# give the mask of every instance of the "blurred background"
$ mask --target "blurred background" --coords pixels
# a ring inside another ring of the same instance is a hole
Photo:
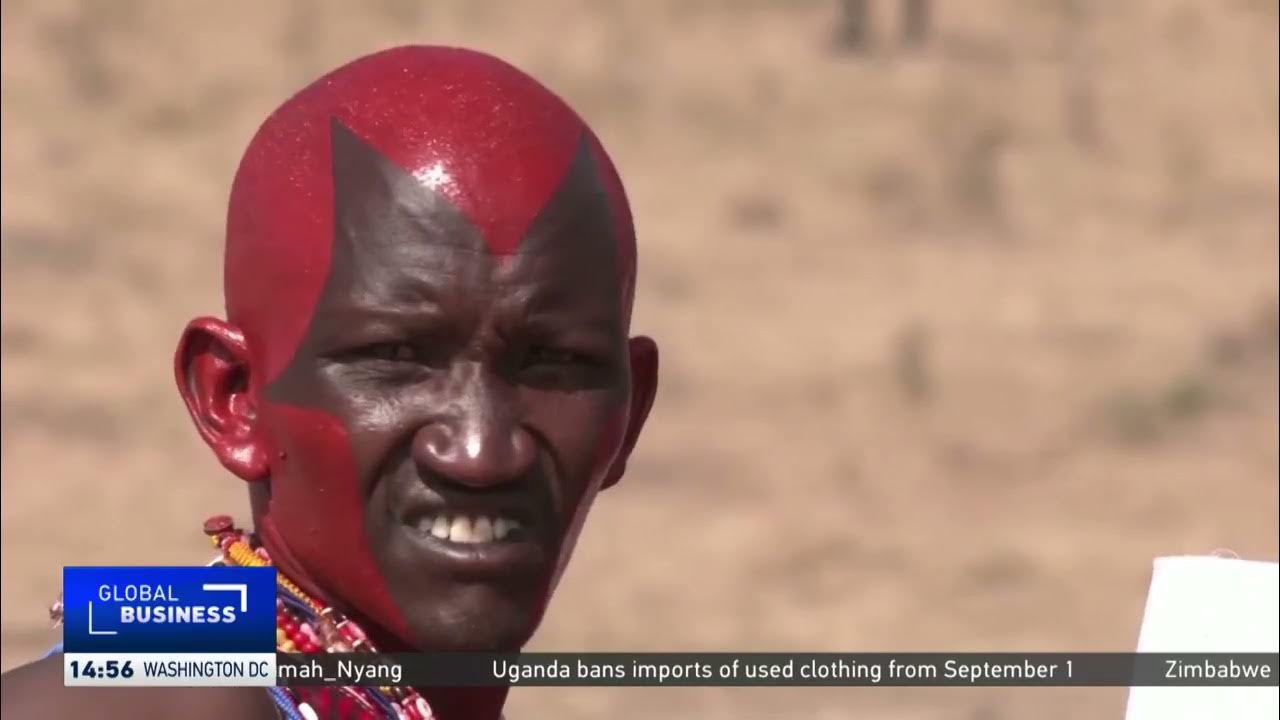
[[[65,564],[194,564],[210,556],[199,525],[211,513],[247,513],[242,484],[224,474],[194,433],[172,386],[169,356],[188,317],[221,311],[221,238],[227,193],[239,155],[260,121],[292,92],[332,67],[371,51],[402,43],[461,44],[504,56],[560,92],[593,124],[615,156],[633,200],[642,246],[636,330],[658,337],[665,354],[661,395],[627,481],[602,497],[535,650],[1124,651],[1135,646],[1153,556],[1230,550],[1246,558],[1277,560],[1277,143],[1277,4],[1272,0],[905,0],[680,0],[496,2],[4,0],[3,25],[3,668],[30,660],[58,638],[45,615]],[[512,718],[1120,718],[1124,689],[594,689],[517,689],[508,712]]]

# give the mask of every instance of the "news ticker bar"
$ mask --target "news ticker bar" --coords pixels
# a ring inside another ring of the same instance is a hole
[[[552,686],[652,687],[657,686],[744,686],[763,687],[830,686],[947,687],[1119,686],[1128,687],[1278,687],[1280,653],[1154,654],[1114,653],[889,653],[540,653],[356,654],[188,653],[72,653],[64,655],[65,684],[107,686],[406,686],[425,687]]]

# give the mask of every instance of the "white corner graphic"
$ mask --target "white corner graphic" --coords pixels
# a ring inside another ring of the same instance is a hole
[[[247,612],[247,584],[206,583],[202,585],[202,589],[206,591],[221,591],[238,592],[240,595],[240,612]]]
[[[88,621],[88,635],[118,635],[118,630],[95,630],[93,626],[93,614],[92,610],[93,606],[92,601],[87,601]]]

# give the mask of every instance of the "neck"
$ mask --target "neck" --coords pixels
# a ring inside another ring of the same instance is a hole
[[[478,688],[417,688],[418,692],[428,701],[436,720],[499,720],[509,692],[508,687],[482,687]],[[322,589],[304,570],[300,562],[292,555],[268,515],[255,522],[255,530],[270,554],[272,562],[281,573],[310,595],[330,605],[339,605],[337,599]],[[379,648],[394,652],[413,650],[398,639],[386,633],[375,623],[361,622],[362,627]],[[352,618],[359,615],[344,608]]]
[[[255,521],[255,532],[270,555],[271,562],[281,574],[296,584],[305,592],[329,605],[338,605],[330,594],[325,592],[304,570],[301,564],[292,554],[268,515]]]

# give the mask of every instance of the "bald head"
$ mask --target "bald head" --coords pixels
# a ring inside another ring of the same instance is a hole
[[[235,178],[227,218],[225,289],[228,317],[246,333],[267,379],[278,375],[305,333],[307,322],[331,269],[334,247],[335,188],[343,184],[333,153],[335,128],[374,151],[462,217],[498,261],[520,251],[532,225],[568,177],[576,159],[586,152],[597,193],[609,216],[609,232],[617,251],[616,273],[624,312],[629,316],[634,286],[635,240],[629,207],[618,175],[594,134],[563,101],[525,73],[491,56],[462,49],[416,46],[397,48],[361,58],[326,75],[292,97],[265,121],[248,147]]]

